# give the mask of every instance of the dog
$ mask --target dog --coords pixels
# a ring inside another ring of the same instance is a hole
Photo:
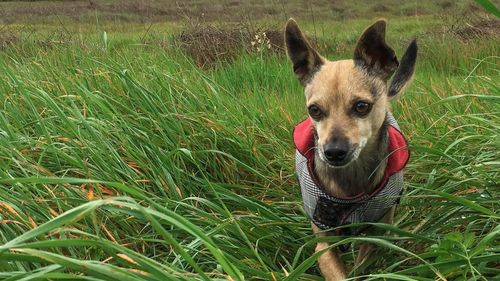
[[[390,110],[390,102],[402,93],[413,77],[417,53],[417,40],[411,41],[399,63],[394,51],[385,41],[386,20],[378,20],[363,32],[356,45],[353,58],[348,60],[330,61],[321,56],[310,44],[294,20],[290,18],[285,29],[285,42],[287,54],[292,63],[295,75],[304,88],[308,118],[295,127],[293,135],[296,152],[296,170],[300,185],[305,210],[311,221],[313,231],[317,236],[340,235],[352,236],[370,232],[369,227],[338,227],[354,223],[373,222],[392,223],[396,206],[402,193],[403,180],[402,171],[409,158],[407,144]],[[335,248],[323,241],[316,244],[316,252],[322,252],[317,260],[325,280],[344,280],[347,276],[347,272]],[[356,267],[366,260],[374,249],[371,244],[361,244],[355,262]]]

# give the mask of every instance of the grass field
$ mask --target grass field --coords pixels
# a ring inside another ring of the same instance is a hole
[[[400,55],[411,38],[418,38],[420,49],[414,83],[392,108],[410,144],[411,158],[405,172],[405,190],[394,225],[373,224],[389,233],[380,237],[328,237],[331,244],[370,242],[379,245],[379,251],[361,268],[351,270],[351,276],[365,274],[368,280],[500,280],[500,137],[500,82],[498,21],[467,1],[415,2],[399,5],[393,0],[384,0],[375,15],[370,13],[371,6],[340,1],[341,10],[330,9],[326,0],[303,9],[298,0],[283,13],[281,2],[272,2],[276,13],[259,17],[265,4],[250,6],[234,0],[250,19],[243,24],[237,17],[215,21],[213,11],[195,25],[173,16],[163,20],[153,1],[145,15],[124,4],[120,17],[109,16],[106,1],[88,1],[103,9],[99,14],[88,5],[77,20],[67,10],[87,1],[73,1],[74,6],[47,1],[32,3],[0,2],[5,14],[0,36],[0,280],[322,280],[315,264],[314,239],[304,212],[294,172],[294,150],[291,138],[292,127],[306,116],[302,90],[279,46],[273,51],[247,45],[257,30],[282,28],[288,16],[294,16],[315,41],[321,53],[331,59],[350,58],[358,36],[378,15],[388,18],[387,39]],[[212,48],[205,42],[188,46],[179,41],[180,35],[209,27],[217,28],[222,49]],[[196,17],[206,6],[183,6],[189,17]],[[353,247],[341,256],[352,267],[357,247]],[[196,55],[217,58],[200,67]]]

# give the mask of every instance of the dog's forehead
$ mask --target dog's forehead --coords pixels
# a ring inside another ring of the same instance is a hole
[[[351,97],[348,96],[355,94],[359,96],[369,95],[371,90],[370,87],[370,80],[364,71],[355,65],[353,60],[342,60],[340,61],[326,61],[314,76],[310,83],[306,86],[305,91],[306,97],[308,101],[312,99],[337,98],[345,100]]]

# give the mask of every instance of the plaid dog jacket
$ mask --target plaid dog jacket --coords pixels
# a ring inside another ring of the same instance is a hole
[[[328,229],[353,223],[372,222],[377,222],[384,216],[389,209],[398,203],[403,187],[403,179],[402,170],[405,166],[409,158],[409,153],[406,142],[394,117],[389,112],[386,117],[389,139],[389,154],[383,178],[372,193],[362,193],[349,198],[340,198],[329,195],[324,190],[317,179],[314,168],[315,144],[312,121],[309,117],[294,127],[293,138],[296,149],[296,171],[300,186],[305,210],[312,222],[322,229]],[[363,227],[337,229],[337,235],[357,235],[365,228]]]

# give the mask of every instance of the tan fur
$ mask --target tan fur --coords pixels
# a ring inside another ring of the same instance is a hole
[[[319,180],[323,185],[327,193],[332,195],[338,197],[342,198],[351,197],[364,191],[369,192],[375,188],[376,184],[371,185],[367,186],[365,190],[359,189],[353,189],[355,188],[348,189],[344,188],[338,184],[335,180],[330,177],[327,177],[325,172],[330,168],[324,163],[316,161],[315,170]],[[384,174],[384,171],[387,165],[387,161],[383,161],[380,165],[378,169],[374,172],[372,178],[369,180],[374,182],[372,183],[378,183],[382,178]],[[357,161],[350,165],[349,168],[355,170],[358,166],[363,164],[364,160],[358,159],[361,161]],[[369,150],[368,146],[365,150]]]
[[[375,145],[373,136],[380,128],[385,119],[385,115],[389,105],[387,96],[385,95],[386,87],[384,83],[368,76],[367,74],[355,66],[353,60],[344,60],[340,61],[326,61],[319,72],[315,75],[313,80],[305,87],[306,105],[316,104],[327,111],[327,117],[318,122],[313,122],[318,136],[318,147],[321,148],[331,137],[333,132],[343,135],[354,145],[358,147],[360,159],[353,159],[349,169],[359,170],[357,166],[366,163],[363,158],[364,155],[372,155],[373,150],[378,149]],[[325,171],[330,168],[324,162],[318,162],[316,170],[328,193],[341,197],[351,196],[363,191],[369,191],[376,186],[365,187],[365,190],[347,189],[337,185],[332,179],[321,176],[329,174]],[[355,118],[351,114],[353,103],[360,100],[366,101],[373,104],[372,112],[365,119]],[[383,175],[386,163],[381,163],[370,182],[377,184]],[[382,93],[375,98],[371,91]]]
[[[325,144],[335,130],[339,131],[351,141],[355,145],[359,145],[361,150],[379,129],[384,121],[388,108],[387,96],[383,94],[375,97],[370,93],[370,82],[376,85],[378,91],[385,93],[386,89],[381,81],[371,79],[361,70],[355,66],[353,60],[345,60],[341,61],[327,61],[311,82],[305,87],[306,105],[317,104],[326,109],[328,117],[319,122],[315,122],[315,127],[318,134],[318,144],[321,146]],[[359,100],[366,101],[374,104],[372,111],[367,118],[353,118],[351,113],[354,102]]]
[[[344,263],[341,260],[336,249],[331,248],[327,250],[318,258],[318,263],[323,276],[324,276],[326,281],[334,281],[346,279],[347,275]],[[360,245],[358,253],[355,262],[355,268],[365,262],[374,251],[375,247],[370,244],[365,243]],[[392,207],[380,221],[382,223],[392,224],[396,207]],[[329,233],[322,230],[312,223],[313,232],[319,237],[324,237],[329,235]],[[331,246],[326,242],[318,242],[315,250],[316,252],[323,251]],[[380,229],[369,233],[371,235],[381,234]]]
[[[404,55],[400,66],[393,50],[385,43],[385,20],[379,20],[365,30],[361,36],[355,49],[353,60],[328,61],[316,52],[307,41],[294,20],[290,18],[285,29],[285,41],[288,55],[292,61],[295,74],[304,87],[307,108],[314,106],[322,110],[319,118],[313,118],[313,124],[316,135],[315,144],[315,172],[325,192],[337,197],[349,197],[363,192],[368,193],[374,189],[382,179],[387,164],[386,159],[388,152],[388,137],[385,120],[387,113],[390,109],[390,101],[404,89],[411,79],[414,70],[417,50],[416,40],[411,42]],[[330,249],[329,243],[321,242],[316,245],[316,251],[325,251],[317,260],[322,273],[327,281],[343,280],[347,276],[345,268],[335,249]],[[327,162],[324,147],[329,145],[331,154],[333,145],[338,149],[339,142],[343,145],[342,150],[349,148],[349,157],[335,166]],[[355,268],[368,259],[374,248],[371,244],[362,244],[355,262]],[[360,101],[371,105],[371,111],[365,115],[357,115],[354,111],[354,105]],[[396,207],[392,207],[379,222],[392,223]],[[321,230],[313,223],[311,228],[318,237],[332,234]],[[388,79],[396,72],[390,86],[387,85]],[[370,233],[381,232],[376,230]]]
[[[342,280],[346,278],[347,274],[344,266],[337,253],[336,249],[327,249],[318,259],[319,266],[323,276],[325,277],[326,281]],[[319,237],[329,236],[328,232],[321,231],[317,226],[312,223],[311,224],[314,233]],[[325,242],[318,242],[315,251],[318,252],[322,251],[331,246]]]
[[[318,138],[318,147],[326,143],[334,131],[343,135],[361,150],[357,159],[353,159],[347,169],[359,170],[359,166],[365,165],[364,157],[373,154],[376,147],[374,137],[384,122],[385,115],[389,108],[388,97],[384,94],[375,97],[371,92],[370,85],[375,85],[377,90],[383,93],[387,91],[384,83],[380,83],[355,66],[353,60],[345,60],[341,61],[326,61],[324,65],[305,88],[306,105],[316,104],[327,110],[328,116],[319,122],[314,122]],[[328,193],[340,197],[352,196],[361,192],[368,192],[375,188],[382,178],[386,165],[386,161],[380,164],[373,177],[370,181],[373,185],[365,186],[365,190],[358,190],[341,186],[332,178],[327,177],[329,166],[324,161],[315,161],[316,174]],[[344,280],[346,276],[346,270],[335,249],[330,249],[318,258],[318,264],[326,281]],[[373,103],[372,113],[366,118],[353,118],[350,113],[354,102],[360,100]],[[373,246],[369,244],[363,244],[356,259],[356,266],[365,261],[374,250]],[[327,242],[317,243],[316,251],[320,251],[330,246]],[[318,235],[322,236],[326,234],[313,225],[313,231]],[[390,218],[383,218],[388,221],[392,219],[394,212],[389,212]]]

